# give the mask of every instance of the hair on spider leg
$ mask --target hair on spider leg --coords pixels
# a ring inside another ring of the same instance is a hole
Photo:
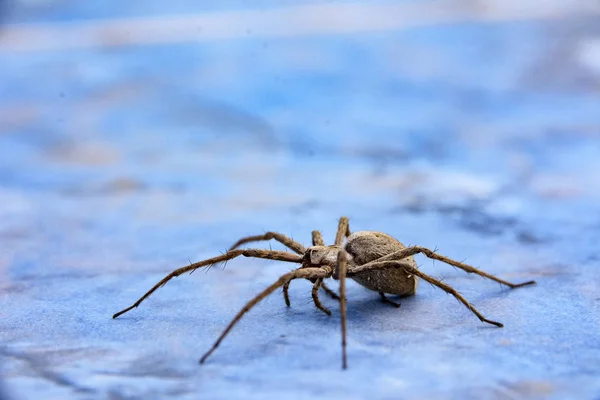
[[[204,270],[203,272],[206,274],[213,268],[215,264],[213,265],[207,266]],[[190,273],[190,275],[194,272],[193,269]]]
[[[532,281],[515,284],[492,275],[484,271],[437,253],[437,246],[433,251],[424,247],[416,246],[405,247],[401,242],[382,232],[368,231],[351,233],[347,217],[342,217],[339,221],[334,244],[327,246],[318,230],[312,232],[312,246],[307,248],[287,236],[274,232],[267,232],[261,235],[242,237],[226,253],[173,270],[151,288],[132,305],[114,314],[113,319],[137,307],[147,298],[172,279],[187,272],[191,272],[204,267],[206,272],[216,265],[222,265],[224,269],[227,262],[235,258],[246,257],[280,261],[296,264],[296,268],[282,275],[274,282],[247,302],[226,327],[213,345],[200,359],[200,364],[204,362],[218,347],[231,330],[244,315],[265,298],[281,288],[287,306],[291,306],[288,291],[291,282],[298,279],[307,280],[313,283],[311,295],[313,302],[318,309],[331,316],[331,312],[319,301],[319,288],[334,293],[322,282],[326,279],[332,278],[339,281],[339,307],[341,326],[342,369],[347,367],[346,336],[347,319],[346,306],[346,278],[352,279],[373,292],[402,296],[410,296],[416,293],[419,278],[451,295],[482,322],[502,327],[501,323],[487,319],[467,300],[455,289],[441,279],[428,275],[420,270],[412,256],[420,254],[433,260],[437,260],[469,273],[473,273],[514,289],[536,283]],[[275,240],[293,252],[273,250],[269,243],[269,250],[254,248],[236,249],[246,243]]]
[[[224,270],[229,260],[227,259],[223,260],[225,261],[218,262],[208,266],[205,268],[204,273],[206,274],[212,269],[216,267],[221,267],[221,270]],[[222,256],[228,253],[228,251],[222,252],[224,251],[220,251],[221,255]]]
[[[188,266],[191,266],[193,264],[189,258],[188,259],[189,263]],[[195,270],[196,269],[191,269],[191,272],[190,270],[189,275],[191,275]]]
[[[453,265],[450,266],[453,267],[454,270],[458,271],[460,269],[457,266]],[[464,258],[466,259],[462,259],[458,262],[462,264],[468,259]],[[486,277],[482,277],[485,279],[486,279]]]
[[[303,304],[307,305],[313,302],[313,299],[311,298],[307,298],[303,299],[306,301]]]
[[[230,260],[225,260],[221,263],[215,264],[215,266],[221,266],[221,270],[224,270],[227,266],[227,265]]]

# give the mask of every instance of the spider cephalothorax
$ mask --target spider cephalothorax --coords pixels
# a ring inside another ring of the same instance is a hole
[[[341,249],[337,246],[312,246],[306,249],[303,259],[303,267],[311,267],[330,266],[334,267],[336,265],[337,261],[338,254]]]
[[[426,248],[418,246],[405,247],[402,243],[387,234],[371,231],[361,231],[351,234],[347,217],[340,218],[334,245],[326,246],[319,231],[312,231],[312,246],[308,248],[282,234],[272,232],[240,239],[225,254],[174,270],[159,282],[131,306],[115,314],[114,319],[136,307],[156,290],[173,278],[202,267],[206,267],[241,256],[269,259],[300,264],[300,267],[283,275],[275,282],[248,302],[238,313],[226,328],[209,351],[200,360],[201,364],[215,350],[233,327],[252,307],[279,288],[283,289],[284,300],[287,306],[291,305],[288,291],[291,280],[306,279],[313,283],[312,296],[315,307],[331,316],[331,311],[322,305],[317,292],[321,289],[340,302],[342,341],[342,367],[347,368],[346,347],[346,301],[345,278],[349,277],[368,289],[378,292],[383,301],[397,307],[401,305],[388,299],[385,294],[405,296],[416,294],[418,277],[451,294],[482,321],[499,327],[503,324],[485,318],[461,295],[452,287],[420,271],[417,266],[413,256],[420,253],[429,258],[441,261],[470,273],[474,273],[513,288],[534,284],[534,280],[515,285],[471,266],[451,259]],[[297,254],[282,251],[255,249],[237,249],[245,243],[272,239],[278,241]],[[339,279],[339,296],[325,285],[324,280],[330,278]]]

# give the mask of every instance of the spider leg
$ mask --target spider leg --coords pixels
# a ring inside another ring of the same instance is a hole
[[[338,227],[335,240],[335,246],[341,246],[344,238],[350,236],[349,221],[347,217],[344,216],[339,219]]]
[[[327,286],[326,286],[325,282],[322,282],[321,287],[330,297],[336,300],[338,300],[340,299],[339,295]]]
[[[373,262],[354,268],[348,272],[348,277],[360,272],[382,270],[396,268],[401,268],[408,274],[412,274],[421,278],[431,284],[438,287],[448,293],[452,295],[465,306],[482,321],[499,327],[503,327],[502,323],[487,319],[480,313],[455,289],[449,285],[434,278],[424,273],[405,262],[398,260],[392,261]]]
[[[325,246],[325,243],[322,237],[322,233],[317,230],[313,230],[315,231],[312,231],[312,242],[313,246]],[[334,299],[339,300],[339,296],[324,283],[326,282],[322,282],[320,286],[330,297]]]
[[[290,307],[291,305],[289,294],[289,287],[291,282],[287,282],[282,286],[283,292],[284,300],[287,307]],[[318,287],[323,289],[330,297],[336,300],[339,300],[339,296],[333,291],[329,288],[326,285],[322,280]],[[323,311],[329,315],[331,314],[327,308],[323,306],[318,297],[318,292],[315,298],[314,289],[313,285],[313,299],[315,306]]]
[[[313,230],[315,231],[312,231],[312,242],[313,246],[325,246],[325,243],[322,236],[321,232],[317,230]]]
[[[325,246],[324,239],[323,241],[322,235],[317,229],[312,232],[312,242],[313,246]],[[319,300],[318,295],[314,293],[314,285],[313,288],[313,299],[315,306],[323,311],[329,315],[331,315],[331,313],[327,308],[323,306]],[[334,299],[339,300],[339,296],[335,292],[328,288],[324,282],[321,282],[319,285],[328,295]],[[283,290],[284,300],[287,306],[290,307],[289,288],[290,282],[283,285]]]
[[[290,307],[291,305],[289,294],[288,290],[289,292],[290,281],[284,283],[283,288],[282,286],[284,299],[287,307]]]
[[[266,232],[265,234],[261,235],[250,236],[239,239],[229,250],[230,251],[235,249],[244,244],[252,242],[260,241],[264,241],[273,239],[279,242],[292,250],[298,254],[303,254],[307,251],[301,244],[286,236],[275,232]]]
[[[346,316],[346,293],[347,253],[343,248],[338,253],[336,270],[340,285],[339,294],[340,292],[340,310],[341,320],[342,352],[342,368],[347,369],[347,353],[346,349],[347,345]]]
[[[378,262],[392,260],[400,260],[406,257],[412,256],[420,253],[431,259],[435,259],[456,267],[465,271],[468,273],[474,273],[512,288],[516,288],[537,283],[534,280],[516,284],[506,281],[479,269],[439,254],[429,249],[418,246],[412,246],[380,258],[371,262]],[[366,266],[367,264],[362,265]]]
[[[331,274],[327,269],[319,268],[299,268],[283,275],[279,279],[256,296],[245,305],[237,314],[221,334],[217,340],[213,345],[201,358],[199,362],[204,363],[209,356],[216,350],[222,341],[241,318],[258,303],[276,290],[292,280],[304,278],[307,279],[322,279],[327,277]]]
[[[259,241],[264,241],[273,239],[279,242],[292,250],[298,254],[302,255],[307,251],[301,244],[286,236],[275,232],[266,232],[265,234],[261,235],[250,236],[239,239],[229,250],[230,251],[234,250],[240,246],[247,243]],[[285,304],[290,308],[289,286],[289,282],[283,286],[283,293]]]
[[[385,292],[379,292],[382,302],[389,304],[397,308],[401,308],[401,304],[393,301],[388,298],[384,293]]]
[[[316,307],[328,315],[331,316],[331,311],[327,308],[322,305],[318,296],[318,291],[323,282],[323,278],[319,278],[314,282],[312,290],[312,295],[313,301]]]
[[[301,263],[302,259],[300,256],[283,251],[277,251],[257,249],[247,249],[243,250],[232,250],[222,255],[188,265],[177,269],[173,271],[166,276],[140,298],[132,305],[113,315],[113,319],[118,317],[123,314],[138,306],[155,291],[166,284],[169,280],[187,272],[192,272],[198,268],[210,266],[222,262],[227,261],[242,255],[246,257],[250,257],[268,259],[288,262]]]

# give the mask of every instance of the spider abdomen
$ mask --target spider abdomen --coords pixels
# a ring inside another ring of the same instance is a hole
[[[351,234],[348,238],[344,249],[352,256],[354,265],[363,265],[386,255],[405,249],[404,245],[394,238],[384,233],[373,231],[361,231]],[[360,273],[352,276],[352,279],[366,288],[374,291],[403,296],[414,295],[417,288],[417,277],[407,273],[400,268],[395,269],[390,269]],[[413,267],[417,267],[415,259],[412,256],[402,259]]]

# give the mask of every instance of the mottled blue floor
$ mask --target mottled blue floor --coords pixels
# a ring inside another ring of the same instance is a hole
[[[0,370],[7,399],[147,399],[151,398],[264,399],[468,399],[600,399],[600,22],[599,14],[564,14],[552,19],[459,22],[377,32],[215,40],[32,51],[4,50],[0,31]],[[111,314],[127,306],[174,268],[222,253],[241,236],[272,230],[288,234],[308,246],[311,230],[320,228],[331,243],[339,216],[350,216],[352,230],[383,230],[406,243],[426,246],[512,281],[537,280],[538,285],[511,291],[438,262],[417,258],[422,270],[458,288],[486,317],[504,322],[504,329],[484,325],[453,298],[426,284],[398,310],[380,303],[378,295],[350,282],[348,290],[349,370],[341,371],[338,305],[324,297],[334,316],[328,317],[312,306],[308,281],[291,284],[292,307],[287,309],[279,292],[264,300],[241,321],[204,366],[196,363],[237,311],[253,296],[291,268],[289,264],[243,259],[232,260],[227,266],[173,280],[135,310],[114,321]],[[5,33],[26,23],[148,16],[249,9],[237,2],[195,6],[188,2],[136,2],[117,10],[114,5],[95,9],[80,2],[12,2],[4,10]],[[278,7],[272,2],[262,2],[260,8]]]

